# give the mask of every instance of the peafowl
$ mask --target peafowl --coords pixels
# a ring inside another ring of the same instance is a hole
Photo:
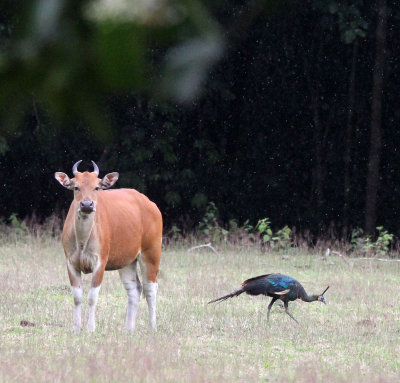
[[[268,306],[267,321],[269,321],[270,311],[274,303],[279,299],[283,301],[286,313],[297,323],[297,321],[288,310],[288,302],[300,299],[306,302],[320,301],[326,304],[324,297],[324,293],[328,290],[329,286],[325,289],[323,293],[319,295],[308,295],[302,285],[296,280],[288,276],[280,274],[267,274],[248,279],[242,283],[242,288],[231,293],[213,300],[207,303],[212,303],[225,300],[229,298],[237,296],[245,292],[250,295],[260,295],[260,294],[272,297],[270,304]]]

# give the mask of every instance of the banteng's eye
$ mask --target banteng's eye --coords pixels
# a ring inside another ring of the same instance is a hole
[[[99,189],[99,187],[95,187],[95,191],[98,191]]]
[[[78,191],[79,189],[80,188],[76,186],[75,185],[74,190]]]

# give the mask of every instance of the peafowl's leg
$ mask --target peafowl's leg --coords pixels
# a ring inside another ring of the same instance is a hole
[[[272,298],[272,299],[269,305],[268,306],[267,318],[267,322],[269,321],[270,313],[270,309],[271,311],[272,306],[278,298],[274,298],[276,297]]]
[[[292,315],[289,311],[288,304],[288,302],[284,302],[284,305],[286,313],[298,324],[299,324],[298,322]]]

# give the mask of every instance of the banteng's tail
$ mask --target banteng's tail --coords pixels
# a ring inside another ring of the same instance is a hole
[[[240,289],[224,296],[220,297],[209,302],[208,303],[208,304],[216,302],[225,300],[229,298],[237,296],[241,294],[246,291],[244,289]]]

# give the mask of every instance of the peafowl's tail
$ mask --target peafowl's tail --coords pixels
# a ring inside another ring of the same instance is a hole
[[[241,294],[246,291],[244,289],[240,289],[231,293],[213,300],[209,302],[208,303],[208,304],[213,303],[220,301],[226,300],[226,299],[237,296]]]

